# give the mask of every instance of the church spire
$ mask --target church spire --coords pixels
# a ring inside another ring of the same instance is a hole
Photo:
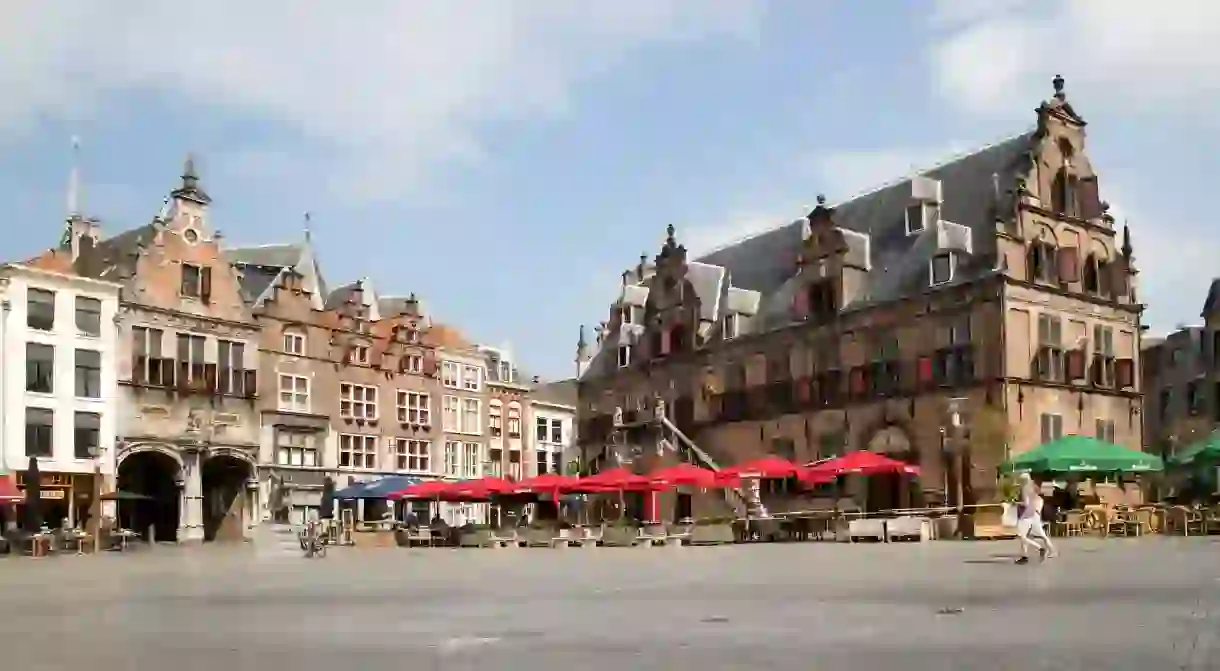
[[[211,199],[199,185],[200,182],[193,155],[188,153],[185,159],[180,187],[171,193],[173,197],[192,201],[202,205],[210,205]]]

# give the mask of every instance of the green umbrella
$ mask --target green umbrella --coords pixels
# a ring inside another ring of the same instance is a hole
[[[1163,470],[1163,462],[1159,457],[1143,452],[1132,450],[1087,436],[1069,435],[1039,446],[1012,459],[1001,466],[1001,472],[1036,472],[1059,473],[1084,472],[1147,472]]]
[[[1220,462],[1220,431],[1213,431],[1205,438],[1184,447],[1168,459],[1169,465],[1180,467],[1193,465],[1208,462]]]

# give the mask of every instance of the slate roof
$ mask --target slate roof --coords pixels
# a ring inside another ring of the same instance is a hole
[[[560,405],[570,406],[576,408],[578,400],[576,380],[572,378],[562,380],[536,385],[529,395],[531,400]]]
[[[929,265],[934,255],[953,250],[958,262],[952,284],[969,283],[996,271],[995,225],[998,219],[1009,220],[1014,209],[1014,185],[1029,167],[1036,137],[1033,129],[875,189],[834,206],[832,221],[845,234],[849,260],[869,269],[866,286],[844,309],[892,301],[930,290]],[[808,229],[808,219],[800,219],[713,251],[689,262],[687,278],[701,301],[704,336],[716,335],[727,308],[746,318],[746,331],[765,331],[791,324],[791,305],[798,282],[796,259]],[[906,229],[906,208],[913,203],[913,182],[918,176],[940,182],[939,221],[920,232],[909,234]],[[585,374],[602,374],[616,367],[614,349],[619,342],[632,342],[641,335],[639,326],[625,326],[618,334],[605,333],[602,350],[594,354]],[[645,304],[653,269],[646,267],[642,277],[634,270],[615,304]]]

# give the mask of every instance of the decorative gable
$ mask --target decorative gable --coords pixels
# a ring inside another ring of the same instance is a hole
[[[700,318],[700,297],[688,278],[690,271],[685,247],[676,243],[674,226],[670,225],[667,229],[667,238],[655,260],[655,274],[651,279],[644,311],[644,346],[641,355],[645,358],[652,358],[691,350],[698,346]]]

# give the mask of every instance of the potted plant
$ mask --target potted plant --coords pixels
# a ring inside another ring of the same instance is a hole
[[[491,545],[492,541],[492,531],[487,525],[472,525],[462,527],[459,537],[459,547],[487,547]]]
[[[630,547],[636,545],[639,541],[639,528],[632,522],[624,517],[606,525],[603,532],[601,545],[609,547]]]

